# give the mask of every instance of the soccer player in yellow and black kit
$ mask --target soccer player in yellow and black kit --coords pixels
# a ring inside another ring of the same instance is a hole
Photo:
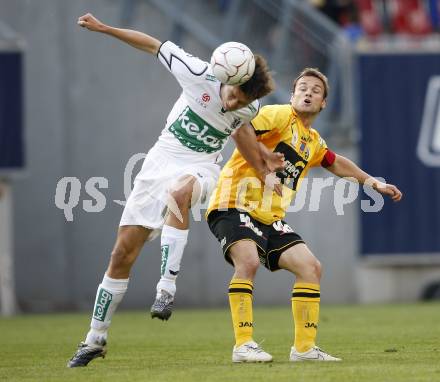
[[[350,160],[331,151],[317,131],[311,127],[313,121],[325,106],[328,89],[327,79],[319,70],[307,68],[294,80],[290,104],[264,106],[252,123],[263,150],[283,152],[285,159],[285,169],[277,174],[282,184],[282,198],[258,179],[263,176],[255,171],[236,150],[222,171],[217,186],[211,197],[207,213],[207,218],[210,229],[220,242],[226,260],[234,266],[235,272],[229,286],[229,298],[236,343],[232,355],[232,362],[271,362],[273,357],[253,341],[253,323],[252,302],[253,280],[260,263],[270,270],[286,269],[296,275],[291,298],[295,333],[294,343],[290,355],[290,361],[314,360],[325,361],[341,361],[317,347],[315,343],[319,318],[321,265],[298,234],[283,220],[285,212],[302,180],[310,168],[321,165],[337,176],[355,178],[361,185],[368,181],[377,191],[389,196],[395,201],[399,201],[403,195],[394,185],[381,183],[363,171]],[[242,152],[247,148],[237,146]]]

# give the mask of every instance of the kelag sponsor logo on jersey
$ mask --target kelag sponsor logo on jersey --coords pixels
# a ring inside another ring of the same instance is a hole
[[[205,121],[188,106],[187,106],[174,123],[168,128],[182,144],[194,151],[199,152],[212,153],[221,150],[225,143],[228,137],[228,135],[214,128]]]
[[[434,76],[430,78],[427,89],[420,133],[417,149],[417,154],[419,158],[425,165],[435,167],[440,167],[440,76]]]
[[[274,151],[279,152],[284,154],[285,158],[286,165],[283,171],[276,173],[277,177],[281,179],[281,183],[293,190],[296,190],[298,181],[308,162],[299,155],[292,147],[285,143],[281,141],[276,147]]]

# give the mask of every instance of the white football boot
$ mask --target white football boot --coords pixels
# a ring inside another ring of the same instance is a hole
[[[262,349],[255,341],[249,341],[239,346],[234,346],[232,354],[232,362],[237,363],[247,362],[247,363],[270,362],[272,361],[273,357]]]
[[[301,353],[296,350],[295,347],[291,347],[290,360],[291,362],[304,361],[341,361],[342,359],[334,357],[328,354],[315,345],[309,350],[305,352]]]

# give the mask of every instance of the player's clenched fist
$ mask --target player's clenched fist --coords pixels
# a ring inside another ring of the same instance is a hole
[[[389,196],[394,202],[397,202],[401,200],[403,195],[402,193],[395,185],[378,182],[379,183],[374,183],[373,186],[374,189],[382,194]]]
[[[98,32],[102,31],[105,26],[105,25],[90,13],[88,13],[78,18],[78,25],[85,28],[89,29],[89,30]]]

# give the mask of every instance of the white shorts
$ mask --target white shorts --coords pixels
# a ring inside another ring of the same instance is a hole
[[[214,189],[220,173],[220,166],[214,163],[210,163],[202,160],[198,161],[190,160],[186,158],[177,158],[160,150],[154,146],[148,153],[145,159],[141,170],[135,179],[134,186],[126,203],[119,226],[134,225],[143,226],[154,231],[147,240],[153,240],[158,234],[164,224],[168,209],[174,210],[169,198],[169,193],[172,188],[177,185],[178,181],[186,175],[191,175],[196,178],[201,188],[200,199],[195,203],[205,203]]]

